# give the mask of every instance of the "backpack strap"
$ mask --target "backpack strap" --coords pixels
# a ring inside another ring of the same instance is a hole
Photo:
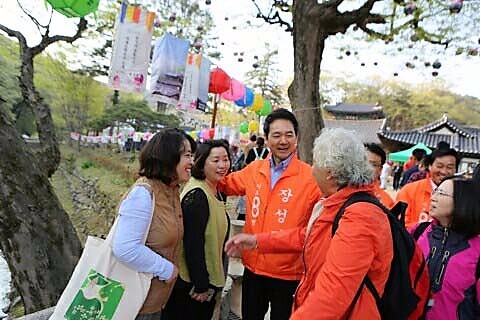
[[[480,278],[480,257],[478,261],[477,260],[476,271],[476,280],[478,281]]]
[[[338,228],[339,222],[344,213],[345,209],[349,206],[355,203],[360,202],[366,202],[371,203],[381,208],[386,214],[390,214],[388,209],[379,202],[377,198],[370,194],[362,191],[363,192],[357,192],[351,195],[338,211],[332,224],[332,238]],[[352,311],[358,300],[365,284],[369,290],[370,290],[375,299],[378,307],[381,298],[372,282],[367,274],[365,276],[346,313],[344,318],[349,319]]]
[[[387,210],[388,213],[388,209],[387,209],[372,195],[368,193],[361,191],[363,192],[357,192],[352,194],[344,203],[337,213],[334,220],[332,224],[332,238],[339,226],[339,222],[344,213],[345,209],[349,206],[357,202],[366,202],[374,204],[378,206],[383,210]]]
[[[266,148],[262,148],[262,151],[260,155],[259,154],[260,159],[263,159],[263,157],[265,153]]]
[[[257,151],[257,148],[256,147],[254,148],[253,149],[255,155],[255,159],[259,159],[260,156],[259,155]]]
[[[419,238],[430,224],[431,224],[431,221],[427,221],[420,223],[414,231],[412,235],[415,241],[417,241]]]

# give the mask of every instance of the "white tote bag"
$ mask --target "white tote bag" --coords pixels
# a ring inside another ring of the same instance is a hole
[[[132,320],[136,317],[146,298],[151,284],[152,274],[139,272],[128,267],[116,259],[112,251],[112,244],[118,222],[118,216],[106,239],[88,236],[82,255],[71,277],[58,302],[50,320]],[[144,244],[148,233],[150,227],[148,227],[144,238]],[[152,215],[155,206],[152,205]],[[156,202],[153,196],[153,204]]]

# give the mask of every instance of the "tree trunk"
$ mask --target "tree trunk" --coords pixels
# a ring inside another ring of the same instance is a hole
[[[0,150],[2,150],[2,160],[0,164],[0,179],[2,183],[0,190],[0,244],[12,274],[12,281],[22,298],[26,314],[52,306],[56,303],[68,280],[81,252],[80,242],[66,212],[63,209],[51,186],[45,171],[41,168],[39,163],[8,119],[5,114],[0,114]]]
[[[320,70],[320,66],[326,38],[328,37],[328,33],[319,25],[318,18],[308,14],[312,5],[311,1],[294,1],[293,10],[293,23],[294,27],[293,32],[294,58],[294,78],[288,90],[289,97],[292,105],[292,108],[300,124],[299,141],[299,157],[304,161],[312,164],[312,152],[314,140],[319,134],[324,125],[321,113],[321,108],[319,88]]]
[[[35,115],[35,119],[39,136],[40,145],[40,149],[37,153],[37,158],[40,163],[40,169],[44,171],[49,178],[54,174],[59,164],[61,159],[54,125],[50,109],[43,101],[39,94],[34,87],[34,64],[33,66],[34,53],[31,48],[21,46],[21,53],[22,61],[20,71],[20,84],[22,95],[26,104],[30,106]]]

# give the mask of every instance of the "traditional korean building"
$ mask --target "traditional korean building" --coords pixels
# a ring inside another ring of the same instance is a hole
[[[324,118],[325,128],[334,128],[341,127],[349,130],[353,130],[357,132],[360,138],[363,143],[382,143],[377,135],[377,134],[385,122],[385,115],[382,106],[375,104],[366,105],[354,104],[342,104],[330,105],[324,106],[324,111],[335,119]]]
[[[445,113],[441,118],[419,128],[405,131],[391,131],[387,129],[385,123],[377,134],[386,150],[393,152],[406,149],[421,142],[433,150],[440,141],[444,141],[450,144],[451,147],[457,150],[462,157],[462,159],[459,171],[470,170],[471,167],[480,162],[480,128],[473,127],[462,125],[449,118]]]
[[[361,104],[349,104],[339,103],[335,105],[325,105],[324,110],[333,116],[337,120],[369,120],[384,119],[385,115],[383,111],[383,107],[379,104],[369,104],[365,105]]]

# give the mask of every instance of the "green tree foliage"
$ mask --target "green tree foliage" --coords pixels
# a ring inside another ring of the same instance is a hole
[[[415,85],[393,81],[387,81],[379,79],[374,79],[367,84],[347,82],[343,80],[336,81],[337,90],[344,91],[343,100],[346,103],[371,104],[378,102],[382,106],[388,119],[387,125],[393,130],[405,130],[420,127],[439,118],[445,113],[450,117],[463,124],[477,126],[480,122],[480,100],[474,97],[458,95],[448,90],[448,88],[437,81],[420,85]]]
[[[21,94],[19,89],[18,74],[19,61],[18,58],[18,45],[15,45],[14,42],[0,35],[0,68],[3,72],[0,72],[0,96],[7,102],[0,106],[9,117],[13,119],[20,114],[20,110],[16,110],[16,112],[12,113],[14,106],[22,101]]]
[[[109,106],[105,111],[103,116],[95,119],[89,123],[89,127],[94,130],[98,130],[99,131],[111,125],[114,125],[120,123],[128,123],[134,127],[136,131],[144,131],[149,130],[154,131],[159,128],[158,125],[170,127],[178,127],[180,120],[175,116],[162,114],[152,111],[146,100],[135,100],[131,99],[129,100],[122,100],[117,106]]]
[[[107,105],[109,89],[103,84],[94,80],[91,76],[74,73],[67,68],[66,63],[66,57],[62,54],[58,54],[55,58],[48,56],[43,56],[38,58],[38,64],[36,82],[37,87],[52,108],[52,115],[56,126],[64,132],[85,132],[87,123],[103,114],[105,105]]]
[[[261,56],[255,56],[255,61],[252,66],[254,68],[246,73],[246,84],[251,87],[256,93],[260,93],[263,98],[270,100],[273,106],[284,106],[286,102],[283,93],[282,87],[277,82],[278,68],[276,67],[277,63],[275,59],[278,55],[278,50],[272,50],[269,44],[265,42],[265,55]]]

